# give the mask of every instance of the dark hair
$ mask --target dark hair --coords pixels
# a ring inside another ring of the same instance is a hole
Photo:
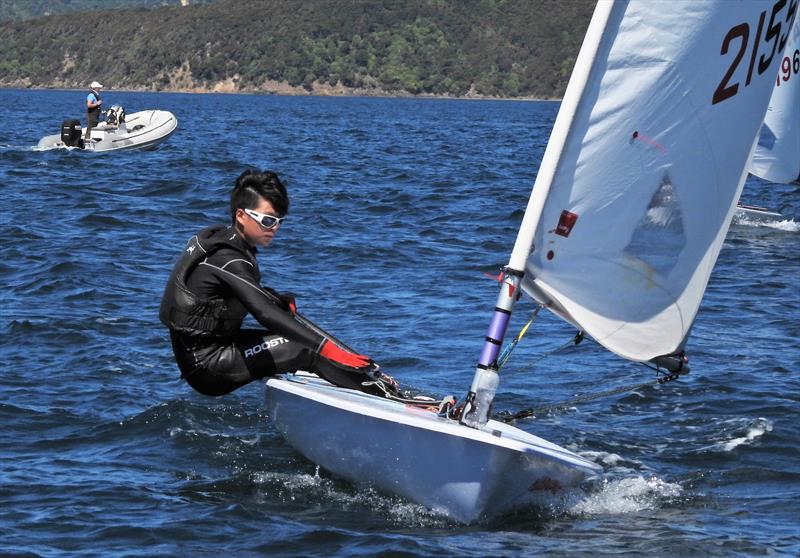
[[[236,209],[253,209],[260,204],[260,198],[267,199],[282,218],[288,213],[289,203],[289,198],[285,187],[275,172],[265,170],[261,171],[249,169],[238,176],[231,194],[230,206],[232,222],[235,222]]]

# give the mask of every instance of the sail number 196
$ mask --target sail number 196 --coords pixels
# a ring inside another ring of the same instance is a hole
[[[771,9],[761,12],[750,51],[746,77],[743,87],[749,86],[756,70],[759,76],[770,68],[776,52],[782,52],[791,29],[791,24],[800,0],[790,0],[787,8],[787,0],[776,0]],[[747,53],[751,28],[748,22],[743,22],[731,28],[724,37],[721,47],[720,54],[725,56],[729,51],[739,47],[728,69],[716,89],[712,98],[712,104],[716,104],[736,95],[740,89],[741,81],[731,81],[739,65]],[[785,7],[785,16],[781,17]],[[767,17],[768,11],[770,15],[767,23]],[[781,34],[782,28],[786,32]]]
[[[800,73],[800,49],[795,49],[793,54],[790,56],[785,56],[781,62],[780,72],[776,80],[776,87],[780,86],[782,82],[788,82],[791,77]]]

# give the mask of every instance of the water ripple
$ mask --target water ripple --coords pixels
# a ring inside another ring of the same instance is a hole
[[[305,555],[689,555],[732,556],[800,554],[800,537],[796,528],[800,448],[800,350],[798,188],[749,179],[742,200],[782,210],[790,219],[772,228],[745,223],[732,225],[689,341],[692,372],[679,381],[549,412],[519,425],[602,464],[605,473],[579,488],[475,527],[462,527],[415,504],[331,477],[290,449],[268,422],[258,382],[220,400],[202,397],[179,380],[166,333],[157,318],[159,300],[170,268],[186,239],[204,225],[228,220],[227,199],[234,178],[246,167],[275,168],[290,186],[291,211],[277,241],[260,256],[267,284],[298,293],[301,311],[379,361],[388,372],[429,393],[462,395],[469,383],[498,287],[491,278],[508,259],[558,105],[551,103],[125,93],[109,89],[108,98],[130,110],[158,107],[175,112],[181,124],[175,135],[155,152],[105,154],[34,150],[38,138],[57,129],[61,115],[80,114],[79,92],[0,90],[7,124],[22,139],[0,145],[3,203],[0,208],[2,305],[2,387],[0,453],[3,465],[0,554],[24,556]],[[651,379],[650,371],[618,360],[590,342],[559,351],[576,333],[556,318],[541,316],[505,368],[497,408],[514,410]],[[523,301],[509,331],[515,335],[533,308]]]

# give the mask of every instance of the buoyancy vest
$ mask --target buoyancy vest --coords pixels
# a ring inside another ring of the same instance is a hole
[[[254,255],[232,239],[230,234],[218,234],[229,228],[222,225],[208,227],[190,239],[175,266],[167,283],[162,299],[159,312],[159,319],[170,329],[181,333],[206,337],[231,337],[238,331],[247,312],[237,300],[227,300],[223,298],[200,298],[186,286],[189,276],[203,260],[222,247],[232,248],[257,267]]]
[[[87,114],[92,115],[100,115],[101,111],[100,106],[89,107],[87,106]],[[95,103],[101,100],[101,95],[93,90],[89,93],[95,95]]]

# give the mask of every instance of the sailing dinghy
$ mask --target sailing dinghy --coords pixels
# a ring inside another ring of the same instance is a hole
[[[681,373],[684,346],[741,192],[758,131],[766,111],[777,66],[799,0],[763,3],[716,0],[671,3],[658,10],[645,0],[598,2],[559,112],[507,267],[503,269],[497,303],[469,392],[450,413],[442,413],[333,386],[309,374],[267,380],[267,406],[276,428],[297,451],[333,474],[407,498],[467,523],[534,501],[538,494],[571,486],[602,469],[598,465],[552,443],[490,418],[492,403],[499,381],[499,355],[513,307],[523,291],[614,353],[633,361],[654,362],[675,374]]]
[[[749,169],[750,173],[766,181],[781,184],[800,183],[800,18],[797,17],[780,62],[778,74],[765,118],[760,130],[759,139]],[[763,208],[740,203],[737,208],[736,219],[751,222],[774,222],[787,220],[782,214]]]
[[[783,214],[764,207],[750,205],[739,202],[736,207],[735,218],[735,222],[760,223],[774,223],[788,220]]]

